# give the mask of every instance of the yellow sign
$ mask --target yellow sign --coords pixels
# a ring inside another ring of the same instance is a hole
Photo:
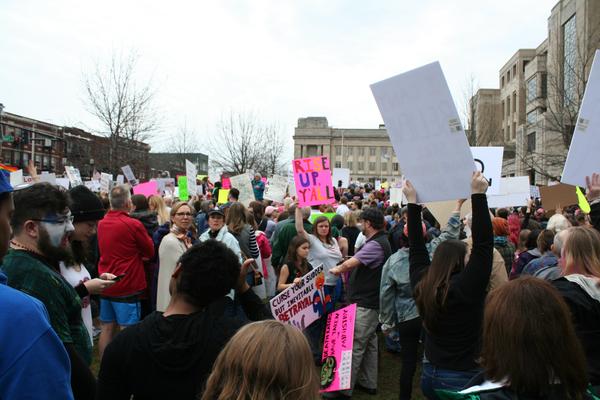
[[[218,199],[217,203],[220,204],[222,204],[227,203],[228,199],[228,195],[230,191],[229,189],[219,189],[218,194]]]
[[[584,213],[589,214],[591,210],[591,208],[585,196],[581,191],[579,187],[576,187],[576,191],[578,199],[578,204],[580,208]]]

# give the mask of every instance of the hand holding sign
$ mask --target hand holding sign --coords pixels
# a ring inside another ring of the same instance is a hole
[[[329,159],[323,156],[321,157],[316,157],[293,160],[294,177],[297,196],[300,206],[310,206],[324,204],[331,204],[335,202],[334,191],[332,182]]]
[[[417,193],[415,188],[409,180],[404,180],[402,190],[409,204],[410,203],[416,204],[417,200]]]
[[[591,178],[587,175],[585,179],[587,188],[586,193],[587,200],[591,202],[592,201],[600,198],[600,174],[596,173],[593,173]]]

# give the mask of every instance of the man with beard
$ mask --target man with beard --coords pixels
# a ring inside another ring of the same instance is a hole
[[[14,235],[10,243],[11,248],[3,261],[3,271],[8,278],[8,285],[24,292],[40,300],[46,306],[52,327],[62,342],[68,354],[71,366],[71,385],[75,399],[93,399],[95,390],[95,379],[85,360],[91,358],[91,344],[88,333],[81,319],[81,299],[86,293],[85,285],[78,285],[81,295],[60,275],[59,262],[69,256],[69,237],[74,230],[67,193],[47,183],[38,183],[14,193],[15,210],[11,222]]]

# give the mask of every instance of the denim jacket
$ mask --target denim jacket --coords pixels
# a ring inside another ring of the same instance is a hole
[[[379,320],[383,325],[382,329],[386,330],[391,329],[399,323],[417,318],[419,315],[415,301],[412,295],[409,272],[409,248],[403,248],[391,255],[383,267],[380,290],[380,309]],[[440,243],[446,240],[459,238],[460,228],[460,216],[457,211],[450,216],[447,226],[442,231],[440,236],[432,240],[426,245],[431,259],[435,250]]]

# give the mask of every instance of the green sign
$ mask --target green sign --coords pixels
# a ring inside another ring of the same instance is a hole
[[[187,177],[185,176],[179,176],[178,178],[179,198],[181,201],[187,201],[189,198],[187,183]]]
[[[14,142],[14,137],[10,135],[6,135],[4,136],[3,137],[3,141],[8,142]]]

